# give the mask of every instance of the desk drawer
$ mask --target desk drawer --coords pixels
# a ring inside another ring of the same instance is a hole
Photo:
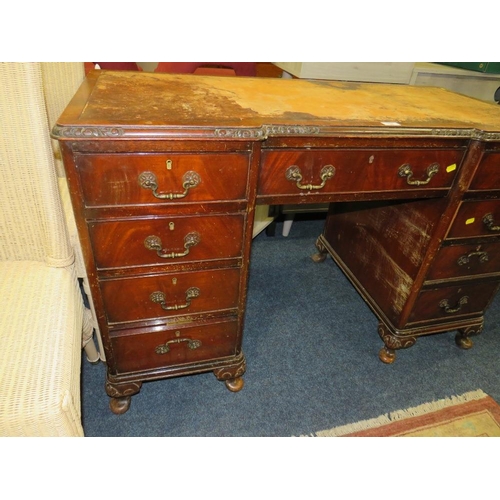
[[[246,199],[246,194],[249,165],[249,154],[183,154],[174,153],[170,154],[75,154],[75,162],[80,176],[86,207],[100,206],[167,203],[172,204],[226,200]]]
[[[167,265],[181,262],[202,261],[240,257],[242,253],[242,248],[245,217],[241,214],[214,216],[171,217],[162,218],[96,222],[88,223],[97,268],[101,269],[161,264]]]
[[[139,333],[120,336],[112,339],[112,346],[117,373],[135,372],[180,365],[208,360],[214,360],[237,355],[238,320],[232,320],[217,323],[165,329],[144,330]]]
[[[500,236],[500,200],[490,200],[488,201],[466,201],[462,203],[449,231],[447,238],[467,238],[489,236]]]
[[[433,264],[428,276],[428,280],[435,280],[459,277],[472,276],[493,273],[498,273],[500,270],[500,243],[488,243],[484,244],[476,244],[448,246],[441,248]]]
[[[210,311],[233,309],[238,307],[240,272],[239,268],[166,274],[155,276],[108,280],[101,282],[101,289],[108,320],[111,323],[127,322],[184,315],[190,315]]]
[[[420,294],[409,318],[409,322],[416,321],[420,322],[427,320],[450,318],[451,319],[462,316],[481,314],[488,305],[498,287],[498,282],[491,282],[472,285],[458,286],[423,290]]]
[[[262,152],[262,165],[259,183],[259,195],[279,195],[346,192],[361,192],[439,189],[448,189],[451,185],[460,165],[463,155],[463,150],[410,149],[406,150],[365,150],[310,150],[306,151],[286,150],[271,150]]]
[[[472,181],[470,188],[472,190],[496,190],[500,189],[500,153],[488,153],[484,156]]]

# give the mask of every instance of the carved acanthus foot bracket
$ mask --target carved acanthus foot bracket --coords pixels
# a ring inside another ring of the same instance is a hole
[[[123,414],[129,409],[131,401],[131,396],[139,392],[142,386],[142,382],[121,383],[119,384],[111,382],[107,379],[105,386],[106,393],[111,397],[109,405],[112,412],[116,414]]]
[[[468,349],[472,348],[473,344],[472,339],[471,341],[470,336],[478,335],[482,332],[483,324],[481,324],[459,329],[455,337],[455,341],[458,346],[463,349]]]
[[[243,353],[240,358],[235,364],[222,367],[214,370],[214,374],[219,381],[224,381],[227,388],[232,392],[236,392],[240,391],[243,387],[244,381],[242,377],[245,372],[246,368],[246,362]]]
[[[315,245],[318,251],[319,252],[314,254],[310,257],[314,262],[319,263],[324,262],[327,256],[327,250],[322,240],[321,236],[316,239]]]
[[[395,350],[408,348],[415,344],[417,338],[413,336],[399,336],[390,331],[384,323],[379,323],[378,332],[384,343],[384,345],[379,353],[379,359],[386,364],[392,364],[395,360],[396,354]]]

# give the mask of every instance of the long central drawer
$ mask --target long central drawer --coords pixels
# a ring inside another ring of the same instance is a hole
[[[413,189],[447,189],[451,186],[460,165],[464,152],[458,149],[405,149],[385,150],[371,149],[349,150],[316,150],[263,150],[258,195],[287,195],[300,193],[304,194],[317,192],[326,193],[397,191]]]

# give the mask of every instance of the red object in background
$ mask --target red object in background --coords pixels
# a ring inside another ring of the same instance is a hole
[[[100,63],[92,62],[84,62],[84,69],[86,76],[91,70],[95,69],[96,63],[101,69],[114,70],[143,71],[135,62],[98,62]]]
[[[236,76],[256,76],[256,62],[159,62],[155,72],[178,73],[186,73],[209,74],[211,69],[218,70],[225,70],[227,74],[231,74],[226,70],[234,70],[233,71]]]
[[[140,69],[136,62],[97,62],[93,64],[98,64],[101,69],[113,70],[140,71]]]
[[[154,72],[175,73],[191,73],[203,75],[251,76],[256,76],[257,72],[257,64],[254,62],[159,62]],[[143,70],[134,62],[93,62],[91,63],[85,63],[85,73],[88,73],[97,63],[102,70],[110,70],[141,71]]]

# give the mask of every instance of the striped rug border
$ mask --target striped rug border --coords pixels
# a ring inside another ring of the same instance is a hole
[[[449,407],[472,401],[481,399],[489,396],[478,388],[477,390],[468,392],[458,396],[452,396],[439,400],[426,403],[410,408],[396,411],[381,415],[377,417],[320,431],[312,434],[313,437],[338,437],[382,426],[413,417],[417,417]]]

